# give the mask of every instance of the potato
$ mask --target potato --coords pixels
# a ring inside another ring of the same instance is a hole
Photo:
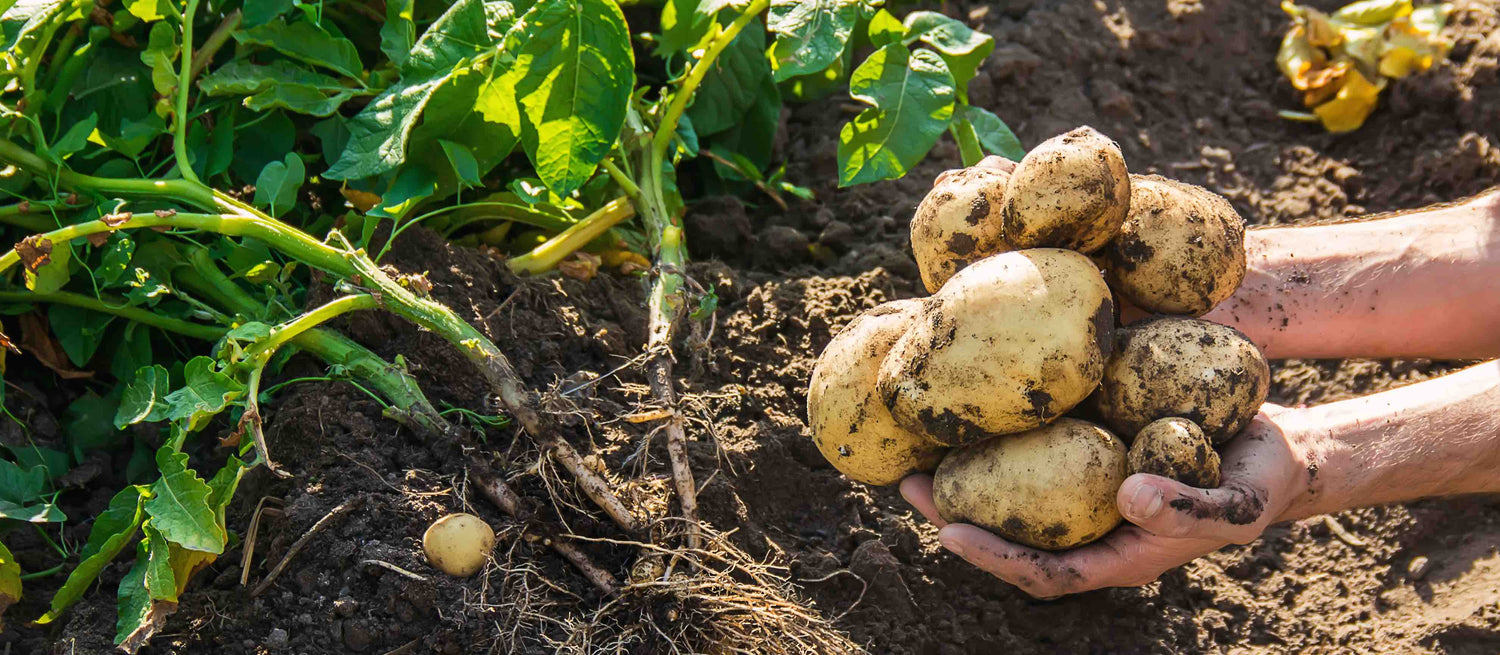
[[[1007,182],[1002,214],[1004,238],[1014,248],[1058,247],[1089,253],[1098,250],[1115,237],[1127,215],[1132,198],[1130,177],[1118,144],[1086,125],[1048,140],[1027,153]]]
[[[833,338],[825,348],[814,368],[808,390],[808,421],[814,441],[822,455],[840,472],[854,481],[875,485],[892,484],[917,471],[930,471],[937,465],[946,449],[898,426],[875,392],[875,381],[882,361],[891,347],[911,325],[921,309],[923,300],[911,299],[885,303],[857,317]]]
[[[878,392],[898,424],[937,443],[955,447],[990,436],[1020,432],[1047,424],[1079,403],[1098,385],[1112,341],[1113,315],[1111,295],[1099,271],[1085,255],[1061,249],[1034,249],[1000,254],[981,260],[958,272],[938,293],[928,299],[913,326],[896,342],[879,370]]]
[[[1192,420],[1215,445],[1225,443],[1248,425],[1266,399],[1269,386],[1269,367],[1262,353],[1248,338],[1233,328],[1197,319],[1177,317],[1159,317],[1139,321],[1116,331],[1114,353],[1106,365],[1102,380],[1093,401],[1109,427],[1120,434],[1135,434],[1156,420],[1173,416]]]
[[[496,541],[494,530],[480,518],[466,513],[456,513],[444,516],[433,523],[425,532],[423,538],[423,549],[430,563],[443,572],[456,577],[468,577],[482,569]]]
[[[1197,488],[1217,488],[1220,481],[1220,458],[1197,424],[1184,418],[1170,417],[1151,422],[1136,435],[1128,451],[1130,474],[1145,473],[1169,478]]]
[[[944,521],[972,523],[1014,542],[1042,549],[1059,550],[1084,544],[1102,537],[1122,521],[1116,505],[1116,495],[1127,474],[1126,446],[1104,428],[1087,422],[1064,418],[1049,426],[1016,435],[999,436],[951,451],[939,466],[934,477],[934,503]]]
[[[1227,200],[1205,189],[1157,176],[1132,175],[1130,211],[1117,237],[1106,247],[1107,274],[1114,288],[1133,304],[1153,313],[1199,316],[1234,294],[1245,276],[1244,222]]]
[[[924,285],[930,293],[936,293],[954,273],[978,259],[1011,249],[1003,240],[1000,213],[1009,173],[1001,169],[972,167],[947,173],[940,178],[918,207],[910,225],[911,244]]]

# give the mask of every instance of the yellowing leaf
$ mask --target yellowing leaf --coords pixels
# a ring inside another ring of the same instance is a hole
[[[1388,51],[1381,57],[1378,69],[1380,74],[1392,78],[1403,78],[1414,72],[1423,72],[1433,64],[1433,56],[1417,53],[1407,48],[1398,47]]]
[[[340,193],[358,210],[363,213],[369,211],[380,203],[381,196],[368,192],[345,187],[340,189]]]
[[[1409,15],[1413,10],[1413,4],[1411,0],[1362,0],[1342,7],[1331,16],[1333,20],[1360,25],[1380,25],[1397,18]]]
[[[1432,5],[1426,5],[1416,9],[1406,18],[1416,32],[1436,36],[1446,24],[1449,16],[1453,9],[1453,3],[1440,3]]]
[[[1299,90],[1308,90],[1306,76],[1313,68],[1320,66],[1325,57],[1308,42],[1305,28],[1301,25],[1295,25],[1284,37],[1277,55],[1277,64],[1285,77]]]
[[[1304,95],[1304,105],[1311,107],[1323,103],[1336,95],[1345,82],[1345,76],[1349,74],[1352,69],[1348,61],[1344,61],[1325,68],[1317,69],[1306,76],[1306,91]]]
[[[1310,44],[1316,47],[1331,47],[1339,45],[1343,39],[1342,34],[1335,24],[1329,20],[1327,15],[1315,9],[1307,8],[1305,12],[1305,22],[1308,40]]]
[[[1382,29],[1362,27],[1347,26],[1340,29],[1342,40],[1341,52],[1347,57],[1356,61],[1360,64],[1363,71],[1372,73],[1377,66],[1383,46]]]
[[[1351,70],[1345,78],[1344,84],[1334,99],[1315,107],[1314,111],[1329,132],[1338,133],[1348,132],[1359,128],[1376,106],[1380,89],[1369,81],[1356,70]]]

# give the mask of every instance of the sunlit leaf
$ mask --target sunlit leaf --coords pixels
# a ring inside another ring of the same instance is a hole
[[[952,77],[940,55],[927,50],[910,51],[902,44],[890,44],[876,51],[853,72],[850,83],[850,96],[870,105],[841,129],[838,152],[840,186],[897,178],[903,175],[927,153],[946,129],[954,111],[955,93]]]
[[[860,17],[862,0],[772,0],[766,26],[777,37],[770,56],[776,64],[775,80],[780,81],[820,71],[828,67],[840,58]]]
[[[227,536],[222,526],[218,525],[215,511],[207,503],[211,488],[187,466],[188,454],[172,450],[171,446],[164,446],[157,451],[156,460],[162,476],[152,487],[152,496],[145,504],[145,509],[153,524],[167,539],[188,549],[217,554],[223,552]]]

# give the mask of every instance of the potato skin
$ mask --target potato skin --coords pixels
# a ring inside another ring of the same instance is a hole
[[[1053,424],[1020,434],[999,436],[949,452],[934,475],[934,503],[944,521],[969,523],[987,529],[1006,539],[1036,548],[1059,550],[1081,545],[1102,537],[1122,521],[1115,502],[1118,489],[1127,476],[1127,456],[1124,444],[1101,426],[1064,417]]]
[[[1234,328],[1202,320],[1182,317],[1157,317],[1139,321],[1116,331],[1114,353],[1105,367],[1102,381],[1092,400],[1110,428],[1120,434],[1136,434],[1155,420],[1174,416],[1193,420],[1216,446],[1225,443],[1251,423],[1265,401],[1269,387],[1269,367],[1262,353],[1248,338]]]
[[[1015,248],[1057,247],[1092,254],[1115,237],[1128,213],[1132,197],[1131,180],[1118,144],[1089,127],[1084,126],[1043,142],[1025,156],[1011,176],[1006,189],[1003,213],[1005,239]]]
[[[1107,273],[1113,287],[1134,304],[1153,313],[1200,316],[1233,294],[1245,277],[1244,221],[1226,199],[1206,189],[1157,176],[1132,175],[1130,211],[1118,235],[1105,250]]]
[[[875,392],[878,369],[891,346],[906,331],[920,311],[923,300],[911,299],[885,303],[860,315],[835,336],[825,348],[812,373],[808,394],[808,420],[814,442],[824,457],[841,473],[853,480],[871,485],[890,485],[915,472],[933,470],[947,449],[899,427]]]
[[[479,572],[488,560],[496,539],[493,529],[479,517],[465,513],[457,513],[444,516],[430,525],[423,535],[423,549],[430,563],[447,574],[457,577],[467,577]]]
[[[989,436],[1021,432],[1047,424],[1085,399],[1100,379],[1112,343],[1113,303],[1101,273],[1085,255],[1061,249],[1033,249],[999,254],[974,263],[951,278],[939,293],[928,299],[914,325],[895,344],[879,370],[878,391],[898,424],[935,442],[952,446],[965,445]]]
[[[918,207],[910,225],[911,245],[925,286],[930,293],[936,293],[954,273],[971,263],[990,255],[1010,250],[1002,235],[1003,226],[1000,211],[1010,173],[1001,169],[972,167],[947,173],[940,178]]]
[[[1166,477],[1194,487],[1207,489],[1218,488],[1220,481],[1220,458],[1203,432],[1194,422],[1182,418],[1170,417],[1151,422],[1136,435],[1128,451],[1129,473],[1144,473]]]

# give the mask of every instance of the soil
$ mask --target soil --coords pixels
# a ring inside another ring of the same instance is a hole
[[[1500,646],[1500,499],[1479,497],[1362,509],[1333,515],[1350,539],[1320,518],[1275,526],[1253,544],[1223,549],[1140,588],[1102,590],[1051,601],[1037,601],[949,556],[895,490],[851,484],[827,465],[809,441],[803,400],[813,360],[835,332],[861,310],[922,291],[907,245],[907,220],[935,176],[959,157],[947,141],[904,180],[843,190],[834,189],[836,132],[846,100],[834,98],[785,111],[787,178],[812,186],[819,200],[786,211],[723,197],[696,201],[688,219],[697,280],[716,287],[721,303],[710,342],[685,340],[677,350],[703,518],[753,556],[781,563],[806,600],[873,653],[1278,652],[1495,653]],[[1286,20],[1273,3],[1212,0],[1049,2],[998,0],[987,5],[948,3],[950,13],[973,16],[1000,44],[971,89],[973,101],[1007,119],[1027,146],[1085,123],[1117,138],[1132,169],[1181,179],[1221,192],[1253,224],[1294,224],[1408,209],[1479,193],[1500,181],[1494,109],[1500,105],[1500,12],[1494,2],[1459,1],[1448,32],[1458,45],[1432,72],[1393,83],[1363,129],[1340,137],[1275,115],[1297,105],[1272,63]],[[487,429],[482,440],[460,443],[425,439],[382,417],[379,406],[347,384],[293,384],[267,407],[269,446],[293,479],[277,480],[261,469],[248,476],[228,517],[242,538],[262,497],[281,512],[263,515],[249,573],[253,585],[287,554],[293,541],[337,505],[354,498],[363,504],[313,537],[266,593],[255,598],[240,583],[240,543],[201,574],[148,653],[425,653],[549,652],[607,602],[555,553],[518,538],[518,526],[484,501],[464,467],[476,455],[504,468],[532,508],[586,537],[619,537],[562,487],[551,502],[545,485],[560,479],[513,429]],[[618,420],[646,400],[643,372],[625,365],[645,342],[642,282],[625,277],[515,279],[493,258],[414,229],[396,246],[392,262],[404,270],[429,272],[435,296],[490,333],[534,388],[557,390],[604,376],[567,397],[572,443],[621,477],[628,500],[668,514],[666,451],[644,425]],[[127,566],[118,562],[62,621],[46,628],[22,625],[41,613],[55,579],[33,581],[0,639],[1,653],[101,654],[112,651],[114,588]],[[475,371],[445,343],[387,317],[369,312],[347,322],[347,332],[389,358],[402,353],[435,402],[492,411]],[[1424,379],[1455,366],[1434,362],[1290,361],[1274,365],[1272,400],[1291,405],[1328,402]],[[500,529],[499,565],[465,581],[441,576],[420,556],[419,537],[431,520],[456,509],[476,513]],[[56,405],[13,393],[11,405],[39,432],[56,429]],[[624,578],[636,557],[633,546],[583,543],[598,564]],[[12,547],[29,571],[48,558],[43,543],[19,531]],[[69,514],[97,512],[109,494],[67,494]],[[670,632],[678,610],[646,604],[637,608]],[[617,652],[664,653],[661,641],[642,640]],[[317,364],[298,358],[284,376],[318,373]]]

